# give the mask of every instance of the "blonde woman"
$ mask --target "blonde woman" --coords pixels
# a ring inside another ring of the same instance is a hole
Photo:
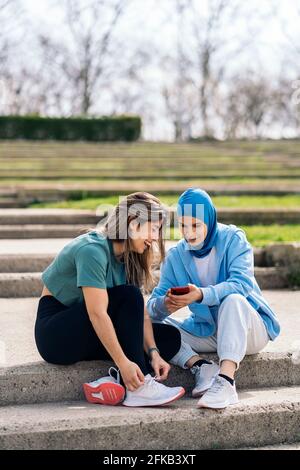
[[[153,257],[153,244],[157,243],[162,260],[165,252],[162,232],[165,215],[164,207],[156,197],[144,192],[129,194],[117,205],[103,227],[78,236],[65,246],[42,275],[44,286],[38,307],[35,329],[35,337],[38,350],[45,361],[56,364],[72,364],[79,361],[94,360],[113,360],[118,369],[117,376],[110,375],[84,385],[85,396],[90,402],[114,405],[122,402],[127,406],[141,406],[162,405],[180,398],[184,393],[183,387],[167,387],[159,382],[167,378],[170,368],[169,362],[179,351],[181,343],[180,333],[173,325],[152,324],[144,304],[144,300],[140,288],[151,285],[151,265]],[[150,376],[153,371],[156,377]]]

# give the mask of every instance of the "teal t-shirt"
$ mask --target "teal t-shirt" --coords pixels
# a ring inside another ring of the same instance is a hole
[[[105,289],[119,285],[126,284],[126,280],[125,265],[116,258],[113,251],[112,241],[97,231],[91,231],[91,232],[80,235],[67,244],[59,253],[48,267],[42,274],[42,279],[45,285],[55,298],[65,305],[69,306],[79,301],[83,301],[82,287],[84,286]]]

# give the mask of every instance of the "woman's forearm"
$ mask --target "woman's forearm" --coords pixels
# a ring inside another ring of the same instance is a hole
[[[126,360],[128,360],[121,347],[119,342],[112,322],[108,314],[103,312],[104,313],[97,313],[90,315],[90,319],[97,335],[101,342],[108,352],[117,366],[119,367]]]

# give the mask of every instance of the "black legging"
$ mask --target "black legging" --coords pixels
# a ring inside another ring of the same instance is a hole
[[[85,302],[79,302],[67,307],[52,296],[44,296],[39,300],[35,330],[35,339],[38,350],[43,359],[49,363],[66,365],[88,360],[112,360],[109,354],[100,341],[89,318]],[[132,285],[122,285],[107,289],[109,299],[108,312],[113,324],[120,344],[127,358],[137,364],[144,374],[148,374],[152,369],[143,348],[144,302],[140,289]],[[170,361],[180,349],[181,341],[181,336],[178,329],[170,325],[154,323],[153,326],[155,341],[163,359]]]

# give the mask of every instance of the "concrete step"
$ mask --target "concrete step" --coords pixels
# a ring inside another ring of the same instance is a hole
[[[65,224],[65,225],[53,225],[4,225],[0,226],[0,239],[18,239],[61,238],[73,238],[78,236],[83,233],[87,230],[91,228],[91,225],[78,224],[72,225]]]
[[[221,411],[196,409],[197,399],[184,398],[168,406],[153,408],[127,408],[123,406],[110,407],[91,405],[84,401],[80,402],[67,401],[54,403],[2,407],[0,425],[0,449],[7,449],[112,449],[176,449],[212,449],[248,447],[280,444],[286,442],[299,442],[300,424],[300,387],[284,387],[270,389],[246,390],[240,393],[240,403]]]
[[[0,298],[16,298],[37,297],[41,295],[42,290],[42,286],[41,273],[0,273]]]
[[[290,283],[289,278],[289,273],[287,267],[255,267],[255,276],[258,283],[261,289],[281,289],[289,287]]]
[[[195,408],[196,401],[189,398],[193,378],[188,372],[173,367],[168,381],[169,385],[183,384],[187,390],[186,398],[163,408],[130,409],[123,407],[103,407],[86,403],[83,399],[81,387],[83,382],[106,374],[109,363],[102,361],[83,362],[70,366],[55,366],[41,362],[34,343],[33,332],[38,299],[0,299],[0,402],[2,406],[0,418],[0,449],[127,449],[138,449],[146,446],[150,449],[257,448],[299,442],[300,428],[300,370],[299,341],[300,321],[298,309],[300,298],[300,291],[265,291],[264,296],[278,315],[283,331],[277,340],[268,344],[264,351],[257,355],[245,357],[237,374],[237,386],[241,403],[222,411],[200,410]],[[188,308],[176,313],[181,318],[188,314]]]
[[[65,225],[87,224],[96,225],[103,217],[103,213],[99,208],[97,211],[91,210],[57,209],[0,209],[0,226],[11,225]],[[237,225],[255,225],[259,224],[268,225],[273,223],[286,224],[300,224],[300,209],[296,208],[291,209],[287,208],[272,208],[268,209],[260,208],[218,208],[218,220],[223,223],[228,224],[233,223]],[[174,207],[169,207],[171,224],[173,226],[174,215],[175,211]]]
[[[17,199],[11,198],[4,198],[0,197],[0,210],[3,209],[19,208],[26,207],[26,203],[24,202],[18,201]]]
[[[290,450],[300,450],[300,442],[297,442],[293,443],[286,443],[271,445],[258,447],[254,447],[237,449],[238,450],[277,450],[281,451]]]
[[[46,269],[53,260],[55,256],[54,254],[17,254],[1,255],[0,253],[0,273],[40,273]]]
[[[0,255],[0,273],[13,273],[40,272],[44,271],[47,267],[53,260],[56,254],[52,253],[30,253],[28,254],[12,254]],[[256,266],[262,266],[263,260],[263,255],[262,250],[255,250],[254,260]],[[166,244],[167,251],[171,245],[172,247],[172,242]]]
[[[10,298],[31,297],[40,296],[42,288],[41,272],[19,272],[0,273],[0,298]],[[255,270],[255,276],[259,285],[260,285],[262,289],[281,289],[289,287],[289,278],[287,268],[283,267],[269,268],[256,267]],[[159,275],[159,271],[155,271],[155,276],[158,282]]]
[[[22,209],[0,210],[0,226],[3,225],[66,225],[87,224],[96,225],[103,216],[99,215],[96,215],[96,211],[87,210],[59,209],[53,209]]]
[[[58,366],[39,361],[18,366],[0,367],[0,387],[2,391],[0,399],[0,406],[15,404],[25,404],[71,400],[83,400],[82,383],[107,375],[108,367],[114,364],[103,361],[93,361],[83,362],[70,366]],[[294,363],[291,353],[280,353],[264,352],[254,356],[248,356],[244,359],[243,364],[237,373],[236,380],[238,391],[247,388],[253,388],[300,385],[300,364]],[[189,396],[193,387],[193,378],[190,372],[173,366],[165,385],[175,386],[180,385],[184,386]],[[203,354],[204,357],[217,361],[217,356],[213,354]]]
[[[59,366],[48,364],[42,361],[35,344],[34,335],[34,327],[39,299],[0,299],[0,406],[12,404],[19,404],[48,401],[78,400],[83,398],[81,387],[82,383],[106,375],[110,364],[105,361],[93,361],[83,362],[70,366]],[[300,300],[300,291],[265,291],[264,296],[278,316],[282,330],[280,335],[274,342],[270,342],[260,354],[246,357],[237,373],[237,385],[238,389],[274,386],[300,385],[300,344],[299,340],[300,322],[298,307]],[[169,385],[183,384],[189,393],[192,386],[192,375],[187,371],[173,367],[168,380]],[[178,310],[174,316],[183,318],[189,314],[189,308]],[[205,355],[213,359],[217,361],[216,355]]]
[[[39,255],[50,254],[54,256],[68,243],[73,239],[71,238],[57,238],[53,239],[43,238],[37,239],[2,239],[0,243],[0,256],[21,255]]]

